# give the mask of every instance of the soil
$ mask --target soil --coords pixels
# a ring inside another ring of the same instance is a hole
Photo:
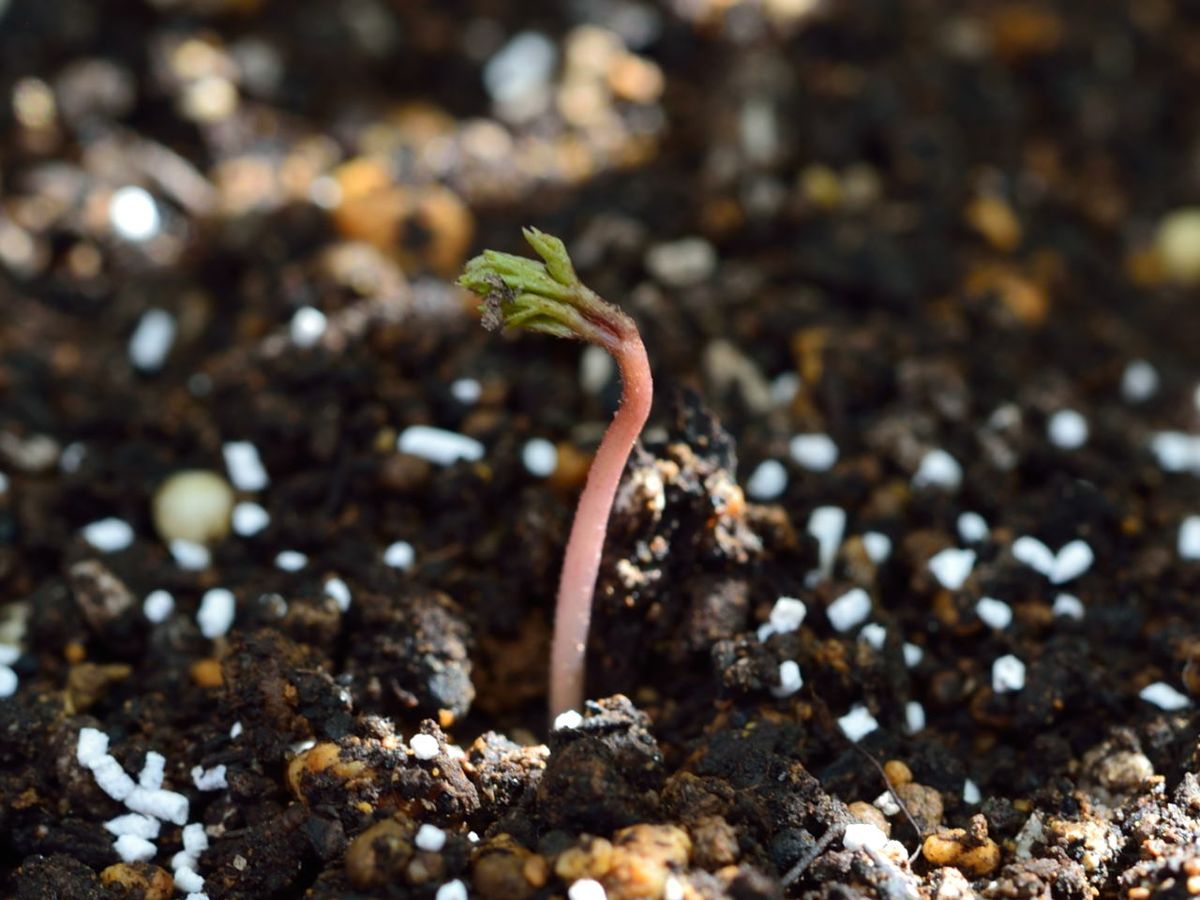
[[[283,897],[546,898],[1129,898],[1200,894],[1198,535],[1196,349],[1200,246],[1168,247],[1161,222],[1200,198],[1199,7],[1191,2],[827,2],[331,3],[257,0],[0,1],[0,689],[0,871],[0,895],[21,898]],[[562,236],[584,281],[637,319],[655,368],[655,411],[618,494],[596,596],[587,709],[547,729],[545,681],[553,595],[573,505],[621,384],[603,356],[540,335],[487,335],[453,277],[481,246],[518,252],[524,223]],[[475,439],[465,458],[443,464],[404,442],[418,424]],[[179,510],[165,498],[173,475],[211,472]],[[134,810],[153,838],[117,839],[112,822]],[[530,465],[532,439],[554,444],[554,466]],[[233,442],[251,443],[266,476],[237,460]]]

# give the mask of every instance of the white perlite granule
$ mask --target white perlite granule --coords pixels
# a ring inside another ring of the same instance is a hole
[[[948,590],[957,590],[961,588],[972,572],[976,558],[975,551],[953,548],[946,548],[933,556],[928,563],[928,568],[940,584]]]
[[[397,438],[397,450],[443,466],[452,464],[461,460],[477,461],[483,458],[484,448],[480,442],[467,436],[443,429],[422,425],[407,427]]]
[[[342,579],[335,577],[329,577],[324,584],[324,591],[327,596],[333,599],[339,610],[344,613],[349,610],[352,600],[351,593],[347,585]]]
[[[857,742],[862,738],[874,731],[878,728],[878,722],[865,706],[860,704],[854,706],[843,716],[838,719],[839,726],[847,738],[853,742]]]
[[[115,839],[113,846],[115,850],[124,862],[129,863],[150,861],[157,854],[157,847],[150,841],[132,834],[122,834]]]
[[[875,825],[855,822],[847,825],[843,835],[843,846],[848,850],[855,850],[864,849],[879,850],[887,843],[888,839],[884,832]]]
[[[439,749],[438,740],[431,735],[423,734],[415,734],[410,741],[410,747],[415,757],[420,760],[426,761],[434,759],[438,755]]]
[[[870,615],[872,602],[869,595],[863,588],[853,588],[830,603],[826,610],[827,617],[831,625],[836,631],[844,633],[861,624]]]
[[[793,695],[803,687],[803,680],[799,666],[794,660],[787,660],[779,664],[778,668],[780,684],[769,689],[774,697],[781,699]]]
[[[249,492],[260,491],[269,485],[269,476],[261,460],[257,447],[249,441],[232,441],[223,445],[222,451],[231,482],[239,490]]]
[[[1166,711],[1175,711],[1183,709],[1190,705],[1190,699],[1172,686],[1163,682],[1155,682],[1143,688],[1139,693],[1140,698]]]
[[[579,727],[583,722],[583,717],[577,710],[568,710],[556,716],[553,725],[553,730],[570,729],[574,729]]]
[[[436,826],[427,823],[420,826],[415,836],[414,841],[415,846],[422,850],[432,852],[440,852],[446,843],[446,833]]]
[[[1023,689],[1025,685],[1026,668],[1024,663],[1014,655],[1008,654],[997,659],[994,663],[992,669],[992,686],[995,693],[1017,692]]]
[[[233,623],[236,615],[236,601],[232,592],[224,588],[211,588],[203,596],[195,618],[203,636],[211,640],[226,634]]]
[[[911,483],[914,488],[933,487],[953,491],[957,490],[961,484],[963,475],[961,465],[947,451],[940,449],[934,449],[925,454],[912,478]]]
[[[199,766],[193,767],[191,771],[192,780],[197,789],[201,791],[213,791],[228,788],[226,777],[226,766],[222,764],[206,770]]]
[[[161,828],[160,821],[151,817],[135,813],[128,813],[109,820],[104,824],[105,829],[115,836],[129,835],[148,840],[156,839],[159,835]]]

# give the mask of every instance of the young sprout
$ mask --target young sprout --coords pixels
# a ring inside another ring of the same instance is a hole
[[[549,707],[551,718],[568,710],[581,709],[584,700],[585,658],[593,595],[610,512],[628,456],[649,415],[652,401],[652,378],[645,349],[633,319],[580,283],[562,241],[530,227],[523,231],[524,237],[544,262],[489,250],[468,262],[459,283],[482,298],[483,323],[490,331],[505,326],[519,327],[559,337],[580,339],[603,347],[616,359],[624,387],[620,405],[595,454],[567,542],[557,598],[551,659]]]

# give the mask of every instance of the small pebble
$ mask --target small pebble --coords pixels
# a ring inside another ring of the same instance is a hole
[[[420,733],[413,736],[409,743],[411,749],[415,757],[419,760],[427,761],[433,759],[438,755],[439,747],[437,739],[430,735]]]
[[[232,526],[235,533],[242,537],[251,537],[263,531],[270,524],[270,516],[266,509],[257,503],[246,501],[236,503],[232,513]]]
[[[1026,667],[1022,661],[1012,654],[1008,654],[997,659],[994,663],[992,669],[992,682],[993,690],[996,694],[1019,691],[1024,688]]]
[[[988,538],[990,531],[987,523],[983,516],[976,512],[967,511],[959,515],[956,523],[957,531],[961,541],[966,544],[980,543]]]
[[[1183,285],[1200,284],[1200,207],[1183,207],[1170,212],[1161,220],[1155,235],[1155,249],[1168,279]]]
[[[978,804],[982,799],[979,787],[970,779],[965,779],[963,787],[962,798],[965,803],[972,805]]]
[[[1179,531],[1177,545],[1178,553],[1182,560],[1200,560],[1200,516],[1193,515],[1185,518],[1181,524]]]
[[[174,317],[164,309],[152,308],[143,313],[128,343],[128,355],[132,366],[143,373],[154,373],[162,368],[173,345],[176,332],[176,323]]]
[[[794,435],[789,442],[789,453],[792,459],[803,468],[815,472],[826,472],[835,465],[839,457],[838,447],[827,434],[814,433]]]
[[[785,491],[788,481],[787,469],[778,460],[768,459],[760,463],[750,476],[746,483],[747,494],[754,500],[763,501],[775,500]]]
[[[1191,704],[1189,698],[1172,686],[1164,682],[1155,682],[1144,687],[1139,693],[1140,698],[1166,711],[1176,711],[1186,708]]]
[[[291,572],[296,572],[301,570],[308,564],[308,558],[305,554],[298,551],[290,550],[279,551],[275,558],[275,566],[282,571]]]
[[[468,900],[469,896],[465,884],[460,880],[456,879],[440,886],[436,893],[435,900]]]
[[[152,842],[132,834],[122,834],[116,838],[113,845],[114,849],[125,863],[145,862],[153,859],[157,852],[157,848]]]
[[[946,548],[933,556],[928,563],[929,570],[943,587],[949,590],[956,590],[960,589],[972,572],[976,558],[976,551],[953,548]]]
[[[1013,617],[1012,607],[1006,602],[990,597],[983,597],[977,603],[975,608],[978,616],[989,627],[996,630],[1003,630],[1011,624]]]
[[[236,600],[232,592],[224,588],[214,588],[205,592],[196,615],[196,620],[202,634],[206,638],[211,640],[226,634],[233,623],[236,615]]]
[[[243,733],[244,727],[240,721],[234,723],[229,732],[230,739],[235,739]]]
[[[926,721],[926,717],[924,707],[917,701],[908,701],[905,705],[905,728],[907,733],[911,735],[916,734],[925,729]]]
[[[934,449],[925,454],[911,480],[912,487],[918,489],[926,487],[933,487],[953,491],[957,490],[961,484],[963,474],[961,466],[949,453],[941,449]]]
[[[443,429],[422,425],[407,427],[397,438],[397,450],[443,466],[450,465],[461,460],[474,461],[482,459],[484,452],[483,445],[478,441],[467,436]]]
[[[159,232],[161,225],[161,216],[154,198],[145,190],[136,186],[125,186],[114,192],[109,203],[108,213],[110,225],[119,237],[132,242],[142,242],[154,237]]]
[[[5,643],[0,643],[0,665],[12,666],[21,656],[21,651],[19,647],[13,644]]]
[[[1049,574],[1050,581],[1056,585],[1064,584],[1086,573],[1094,561],[1094,552],[1084,540],[1076,539],[1063,546],[1058,552],[1053,565]]]
[[[595,880],[586,878],[575,881],[569,888],[567,892],[568,900],[607,900],[607,894],[602,884]]]
[[[1052,612],[1056,617],[1062,617],[1080,620],[1084,618],[1085,610],[1084,606],[1077,596],[1065,593],[1059,593],[1053,601]]]
[[[863,849],[880,850],[889,839],[878,826],[866,823],[853,822],[846,825],[842,840],[844,848],[851,851]]]
[[[830,603],[826,610],[827,617],[831,625],[836,631],[844,633],[852,629],[866,620],[870,614],[872,602],[868,593],[863,588],[853,588]]]
[[[414,838],[414,843],[417,848],[430,852],[440,852],[446,843],[446,833],[436,826],[427,823],[421,825]]]
[[[864,548],[869,559],[876,565],[881,565],[889,559],[892,549],[892,541],[887,535],[880,532],[871,531],[863,534],[862,539]]]
[[[200,470],[186,470],[172,474],[159,485],[152,500],[152,515],[156,530],[164,542],[180,539],[203,544],[223,538],[229,531],[231,514],[234,504],[234,492],[225,478],[215,472]]]
[[[1141,403],[1150,399],[1157,393],[1160,383],[1160,378],[1158,372],[1152,364],[1144,360],[1132,360],[1126,367],[1122,375],[1120,388],[1123,399],[1131,403]]]
[[[143,614],[148,621],[156,624],[166,621],[173,612],[175,604],[173,596],[165,590],[155,590],[146,596],[143,602]]]
[[[292,343],[299,348],[306,349],[315,346],[324,334],[327,327],[327,319],[324,313],[312,306],[304,306],[297,310],[289,323],[289,332]]]
[[[324,584],[324,591],[326,595],[334,600],[339,610],[343,613],[347,612],[350,607],[352,599],[350,591],[347,585],[342,579],[335,577],[329,577]]]
[[[1063,450],[1074,450],[1083,447],[1088,440],[1089,432],[1087,421],[1078,411],[1071,409],[1065,409],[1054,413],[1050,418],[1047,425],[1047,435],[1052,444]]]
[[[541,438],[534,438],[527,441],[522,448],[522,462],[526,470],[535,477],[544,478],[548,477],[554,473],[558,466],[558,452],[556,446],[548,440]]]
[[[472,405],[479,401],[482,394],[482,386],[478,380],[471,378],[459,378],[451,383],[450,390],[453,397],[460,403],[464,405]]]
[[[186,571],[200,571],[209,567],[211,560],[211,553],[205,545],[184,539],[176,539],[169,542],[168,548],[177,566]]]
[[[844,715],[838,718],[839,727],[847,738],[855,743],[878,728],[878,722],[865,706],[860,704],[854,706]]]
[[[96,521],[84,526],[81,533],[84,540],[97,551],[105,553],[114,553],[126,549],[134,542],[134,529],[122,519],[111,517]]]
[[[803,678],[798,664],[792,660],[787,660],[779,664],[779,685],[771,687],[770,691],[773,696],[781,699],[792,695],[803,687]]]
[[[670,242],[657,244],[647,250],[644,261],[647,270],[657,281],[666,286],[676,288],[689,287],[706,281],[715,273],[718,259],[716,251],[708,241],[700,237],[686,237]]]
[[[402,570],[407,570],[411,568],[415,560],[415,551],[411,544],[405,541],[396,541],[387,547],[383,554],[383,561],[385,565]]]
[[[240,491],[251,492],[261,491],[269,485],[269,477],[260,457],[257,447],[249,441],[232,441],[224,444],[222,449],[225,462],[233,485]]]
[[[817,540],[819,549],[819,568],[822,575],[827,577],[832,570],[843,538],[846,520],[845,510],[834,506],[824,506],[814,509],[810,515],[807,528],[808,534]]]

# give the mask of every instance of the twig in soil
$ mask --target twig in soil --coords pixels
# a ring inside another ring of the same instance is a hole
[[[612,354],[620,369],[623,385],[622,401],[598,448],[581,495],[567,544],[557,599],[551,656],[550,717],[582,707],[584,696],[585,656],[593,596],[611,507],[628,457],[649,414],[652,401],[652,378],[645,349],[633,319],[580,283],[562,241],[530,227],[523,235],[544,262],[489,250],[469,261],[458,283],[482,298],[483,324],[490,329],[511,325],[558,337],[579,339],[601,346]]]
[[[789,886],[800,878],[804,873],[829,846],[835,840],[843,835],[849,822],[847,813],[843,809],[840,813],[841,820],[831,824],[808,852],[783,876],[782,883],[784,887]]]
[[[910,863],[919,855],[921,844],[925,836],[918,824],[905,803],[895,790],[883,767],[875,757],[866,750],[851,741],[851,747],[866,758],[877,770],[885,785],[887,790],[895,801],[913,829],[918,839],[918,847],[909,855]]]

